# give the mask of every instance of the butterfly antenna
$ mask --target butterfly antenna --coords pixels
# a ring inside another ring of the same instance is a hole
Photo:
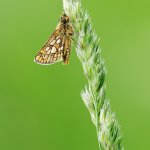
[[[85,36],[91,33],[92,29],[88,32],[88,33],[84,35],[76,34],[76,36],[78,36],[82,38],[85,38]]]
[[[80,48],[80,49],[84,49],[83,48],[75,39],[71,38]]]

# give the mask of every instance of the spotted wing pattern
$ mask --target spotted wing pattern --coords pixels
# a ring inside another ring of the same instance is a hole
[[[43,47],[38,53],[35,57],[34,61],[39,64],[48,65],[48,64],[52,64],[57,62],[63,60],[64,50],[65,37],[63,33],[62,34],[61,30],[56,30],[51,36],[44,46]]]

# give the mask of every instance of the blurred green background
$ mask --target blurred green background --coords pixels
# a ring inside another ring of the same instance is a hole
[[[0,150],[93,150],[98,150],[98,146],[95,128],[91,121],[90,116],[80,97],[80,92],[86,82],[81,65],[73,48],[70,60],[70,65],[65,66],[60,63],[49,66],[41,66],[34,63],[33,60],[34,56],[42,46],[55,28],[62,11],[62,0],[56,0],[0,0],[0,50],[1,54],[0,65]],[[112,1],[98,0],[82,0],[83,7],[88,10],[92,18],[93,23],[97,33],[101,38],[102,53],[105,60],[108,72],[107,77],[107,97],[110,98],[112,109],[116,114],[123,130],[123,143],[126,150],[148,150],[150,146],[150,53],[150,1],[146,0],[116,0]]]

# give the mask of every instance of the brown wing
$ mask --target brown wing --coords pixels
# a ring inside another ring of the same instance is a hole
[[[69,63],[69,59],[71,50],[71,40],[69,36],[66,36],[65,39],[64,47],[63,56],[63,60],[65,64],[68,64]]]
[[[35,57],[34,60],[37,63],[43,65],[47,65],[55,63],[59,61],[63,60],[63,55],[64,45],[65,39],[64,35],[60,29],[57,29],[51,36],[44,46],[43,47],[38,53]]]

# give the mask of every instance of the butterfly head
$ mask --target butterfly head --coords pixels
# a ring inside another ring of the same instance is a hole
[[[70,23],[68,22],[70,21],[68,16],[66,14],[63,14],[62,18],[61,16],[61,22],[64,24]]]

